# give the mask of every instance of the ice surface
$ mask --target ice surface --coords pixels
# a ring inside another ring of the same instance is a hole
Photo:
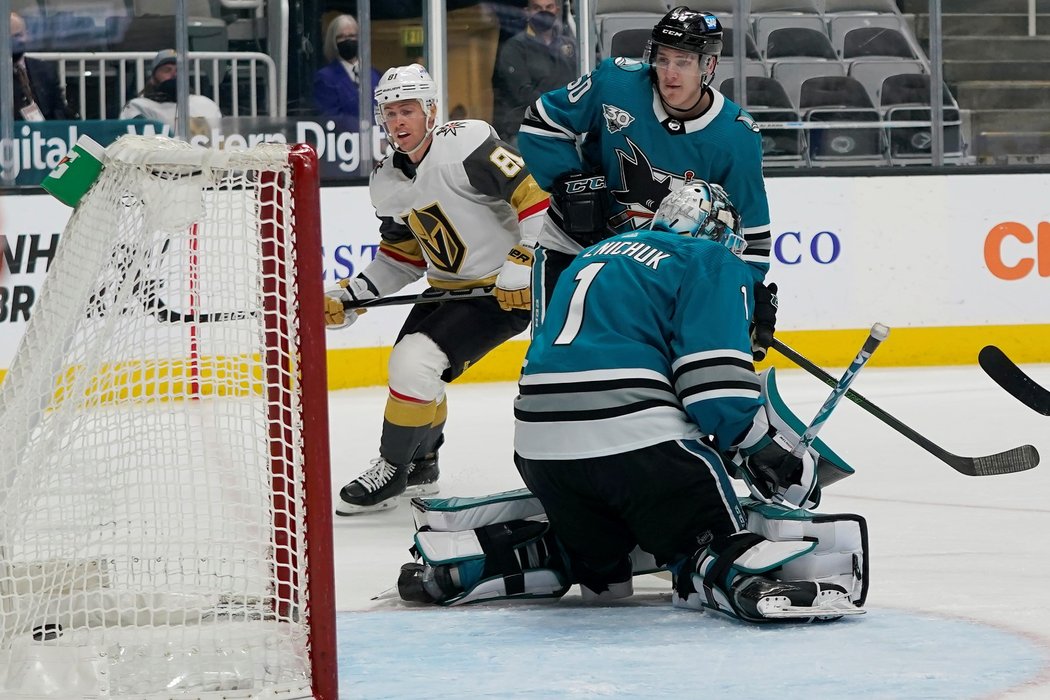
[[[858,512],[869,520],[871,566],[868,615],[821,626],[747,626],[712,615],[670,609],[668,582],[653,576],[637,578],[635,598],[609,608],[584,606],[574,590],[558,604],[494,604],[455,609],[408,607],[392,595],[373,602],[372,597],[394,585],[400,565],[410,560],[411,516],[407,503],[389,512],[335,519],[341,697],[412,697],[438,695],[477,697],[683,697],[904,698],[1050,697],[1050,503],[1050,465],[1008,476],[968,477],[959,474],[845,399],[820,434],[858,473],[826,490],[822,511]],[[986,455],[1031,442],[1050,460],[1050,421],[1012,399],[974,366],[950,368],[865,369],[853,388],[945,449],[964,456]],[[447,442],[441,453],[441,495],[478,495],[522,486],[511,462],[514,384],[450,385]],[[333,482],[336,490],[366,468],[377,451],[385,388],[372,388],[331,393]],[[813,416],[830,390],[801,371],[780,371],[779,384],[787,402],[804,420]],[[1035,380],[1050,387],[1050,364],[1024,367]]]

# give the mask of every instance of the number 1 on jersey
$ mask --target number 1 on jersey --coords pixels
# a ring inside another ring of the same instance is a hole
[[[585,299],[590,286],[605,264],[604,262],[595,262],[584,267],[574,276],[577,284],[569,303],[564,324],[553,345],[566,345],[571,344],[579,332],[582,326],[585,307]]]

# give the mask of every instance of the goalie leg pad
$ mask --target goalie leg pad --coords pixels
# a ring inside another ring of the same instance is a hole
[[[714,610],[738,619],[751,622],[771,622],[781,620],[808,621],[836,619],[844,615],[863,613],[851,601],[847,589],[835,583],[807,580],[783,580],[778,577],[786,566],[811,554],[818,544],[814,541],[801,540],[773,542],[753,533],[745,531],[716,541],[680,567],[675,577],[673,602],[676,607]]]
[[[414,522],[417,530],[457,531],[470,530],[488,525],[515,520],[547,520],[542,504],[528,489],[523,488],[479,497],[417,498],[412,500]]]
[[[415,550],[423,563],[403,567],[398,587],[402,599],[418,602],[430,602],[448,606],[491,600],[562,597],[571,585],[560,549],[546,521],[513,520],[464,531],[419,531],[415,538]]]
[[[457,604],[461,602],[473,602],[483,596],[509,597],[496,580],[481,584],[462,599],[458,597],[462,589],[461,580],[485,579],[483,563],[478,569],[477,531],[492,525],[517,521],[548,522],[542,503],[526,488],[476,497],[412,498],[413,518],[417,531],[415,551],[421,555],[420,542],[429,549],[429,556],[435,563],[465,555],[474,562],[463,567],[424,563],[412,563],[403,565],[399,585],[403,598],[413,602]],[[652,555],[636,547],[630,554],[629,571],[627,561],[614,582],[603,581],[602,591],[593,590],[581,582],[581,595],[585,601],[605,601],[633,595],[631,576],[660,571]],[[578,581],[560,557],[557,566],[551,567],[557,574],[557,580],[542,581],[543,575],[526,571],[525,576],[529,597],[536,597],[536,591],[546,591],[553,596],[558,587],[566,587]],[[552,532],[544,535],[549,551],[561,553]],[[444,538],[435,533],[446,533]]]
[[[745,499],[740,502],[747,516],[747,529],[772,541],[813,541],[816,545],[809,553],[785,563],[773,576],[786,580],[807,580],[838,585],[846,590],[853,604],[860,608],[864,604],[869,583],[867,526],[864,517],[853,514],[821,514]]]

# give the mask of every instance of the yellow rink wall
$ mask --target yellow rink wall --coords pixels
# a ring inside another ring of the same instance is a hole
[[[871,366],[894,367],[974,364],[981,348],[992,343],[1002,349],[1017,363],[1050,363],[1050,324],[1035,325],[916,328],[891,329],[890,337],[882,344],[869,362]],[[867,337],[867,328],[829,331],[788,331],[777,334],[777,338],[819,365],[830,368],[847,367]],[[328,382],[330,390],[386,384],[390,347],[340,349],[328,350]],[[516,381],[527,347],[527,341],[511,341],[496,349],[469,370],[457,382]],[[771,350],[766,361],[756,365],[759,369],[774,365],[779,369],[795,368],[795,364]]]

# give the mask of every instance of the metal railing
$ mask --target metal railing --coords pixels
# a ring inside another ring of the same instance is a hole
[[[218,104],[224,116],[247,116],[256,117],[262,114],[282,118],[286,116],[286,103],[278,99],[278,74],[274,60],[267,54],[259,52],[218,52],[190,51],[187,56],[193,88],[191,92],[209,97]],[[155,52],[34,52],[27,56],[55,63],[58,69],[60,84],[67,85],[67,77],[74,76],[78,105],[86,105],[89,92],[89,82],[96,77],[98,83],[90,88],[97,93],[101,119],[117,118],[117,114],[107,114],[107,99],[111,88],[106,84],[110,68],[115,71],[115,86],[121,107],[127,101],[129,93],[140,93],[148,78],[148,65],[155,56]],[[248,79],[246,104],[242,102],[241,75],[246,75]],[[224,96],[220,89],[223,78],[229,76],[229,91]],[[201,92],[205,76],[210,76],[210,93]],[[259,81],[265,75],[265,86],[260,90]],[[260,97],[265,97],[265,109],[261,108]]]

